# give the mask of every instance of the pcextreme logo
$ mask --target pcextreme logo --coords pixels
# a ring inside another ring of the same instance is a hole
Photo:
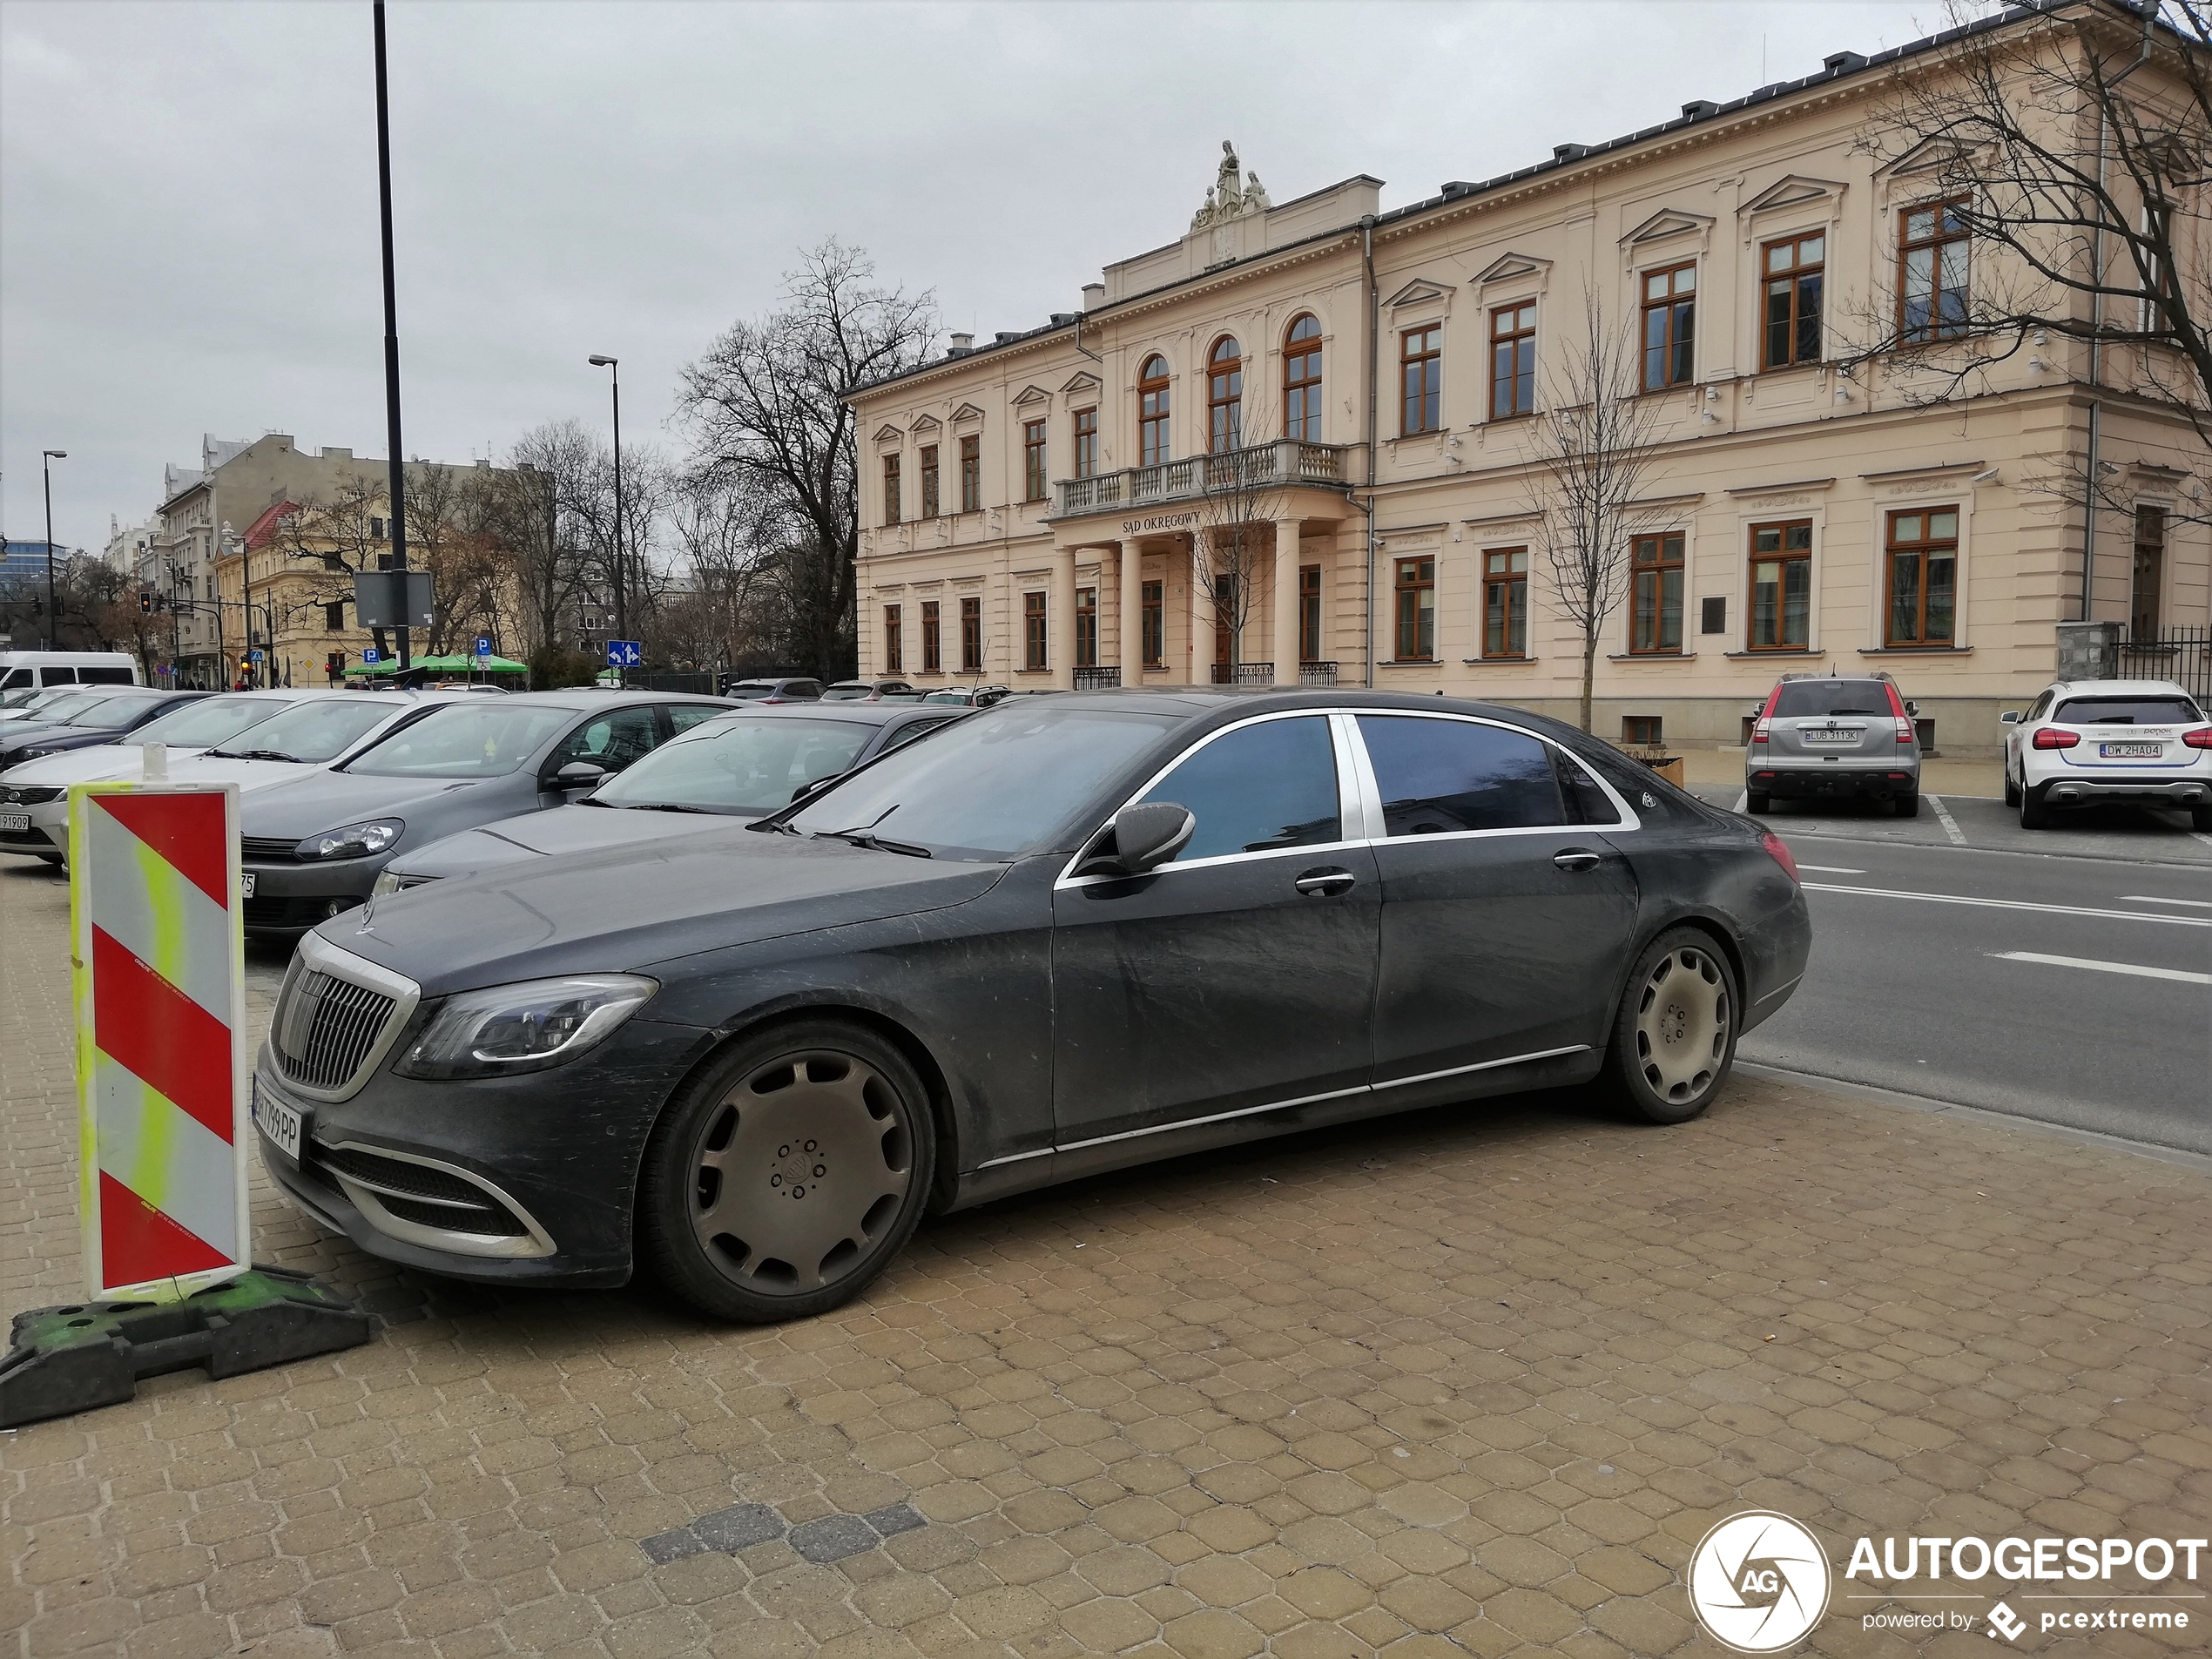
[[[2191,1609],[2162,1604],[2202,1599],[2194,1587],[2208,1540],[2119,1539],[1897,1537],[1857,1539],[1843,1576],[1848,1600],[1885,1602],[1938,1593],[1949,1582],[1974,1586],[1993,1575],[2016,1599],[2052,1604],[2023,1615],[2000,1598],[1981,1619],[1986,1634],[2010,1644],[2027,1631],[2187,1630]],[[1746,1511],[1724,1519],[1703,1536],[1689,1561],[1688,1590],[1695,1617],[1711,1638],[1739,1654],[1777,1654],[1802,1642],[1828,1611],[1835,1574],[1819,1539],[1804,1524],[1776,1512]],[[1866,1630],[1971,1630],[1977,1615],[1959,1609],[1927,1613],[1887,1606],[1859,1615]],[[2142,1588],[2119,1595],[2106,1587],[2120,1571],[2131,1571]]]
[[[1789,1517],[1770,1512],[1751,1511],[1728,1517],[1708,1532],[1693,1554],[1689,1578],[1689,1596],[1696,1618],[1712,1638],[1735,1651],[1749,1654],[1775,1654],[1796,1644],[1812,1629],[1825,1611],[1831,1595],[1831,1572],[1823,1548],[1809,1529]]]

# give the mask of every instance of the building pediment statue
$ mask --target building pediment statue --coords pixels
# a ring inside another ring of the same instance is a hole
[[[1216,184],[1209,189],[1204,204],[1193,216],[1191,232],[1266,211],[1271,204],[1257,174],[1245,175],[1232,141],[1224,140]]]

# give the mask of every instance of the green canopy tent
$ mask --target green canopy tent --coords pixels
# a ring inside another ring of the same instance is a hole
[[[525,664],[495,656],[480,658],[469,654],[415,656],[412,659],[409,669],[441,675],[485,673],[496,674],[527,674],[529,671]],[[350,664],[345,671],[347,676],[388,676],[400,671],[396,658],[386,658],[374,664]]]

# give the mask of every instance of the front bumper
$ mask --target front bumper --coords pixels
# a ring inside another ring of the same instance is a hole
[[[423,1082],[380,1070],[349,1100],[317,1102],[284,1079],[266,1042],[256,1062],[255,1088],[302,1114],[301,1157],[296,1163],[257,1130],[263,1165],[287,1197],[320,1224],[382,1258],[461,1278],[495,1283],[556,1283],[584,1287],[620,1285],[631,1277],[631,1222],[637,1170],[653,1122],[708,1036],[695,1028],[632,1019],[598,1047],[567,1067],[507,1078]]]
[[[1747,765],[1745,789],[1779,799],[1885,799],[1916,793],[1919,784],[1917,765],[1895,765],[1878,766]]]
[[[388,857],[371,857],[313,862],[270,863],[247,859],[241,867],[255,877],[254,895],[244,900],[244,928],[248,934],[284,936],[301,934],[330,917],[365,903]]]
[[[2184,807],[2212,805],[2212,779],[2206,777],[2147,776],[2114,778],[2068,773],[2029,784],[2030,798],[2050,806],[2090,805],[2100,801],[2128,801]]]

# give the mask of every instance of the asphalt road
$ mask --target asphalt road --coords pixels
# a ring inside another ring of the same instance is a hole
[[[2212,1154],[2212,840],[2189,833],[2185,818],[2117,809],[2052,833],[2023,832],[2000,802],[1953,799],[1910,821],[1846,808],[1778,810],[1765,822],[1789,843],[1806,883],[1817,934],[1807,978],[1784,1010],[1743,1042],[1746,1061],[2188,1150]],[[1705,787],[1705,798],[1730,806],[1730,792]]]

